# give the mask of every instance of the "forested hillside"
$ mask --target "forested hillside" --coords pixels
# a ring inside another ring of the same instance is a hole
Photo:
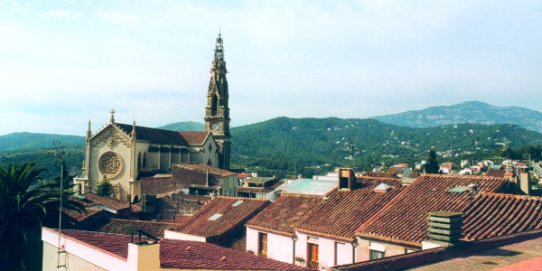
[[[353,160],[356,167],[368,169],[375,165],[403,162],[412,164],[426,158],[428,149],[435,148],[441,161],[449,160],[456,161],[462,158],[477,159],[491,157],[495,151],[508,145],[516,149],[528,144],[535,145],[542,144],[541,134],[512,125],[494,125],[464,124],[425,128],[411,128],[392,125],[369,119],[340,119],[336,118],[316,119],[292,119],[282,117],[251,125],[236,128],[232,130],[232,160],[237,166],[258,169],[269,169],[267,173],[276,175],[303,173],[308,174],[319,173],[337,166],[351,166]]]
[[[426,158],[428,150],[432,148],[437,151],[439,161],[458,161],[463,158],[477,159],[490,158],[505,146],[518,149],[526,145],[542,145],[542,134],[508,124],[498,125],[464,124],[425,128],[411,128],[392,125],[369,119],[310,118],[296,119],[281,117],[259,123],[238,127],[232,129],[232,167],[256,171],[266,175],[287,176],[301,173],[305,175],[320,174],[337,166],[350,166],[354,163],[357,169],[369,169],[373,166],[383,163],[387,165],[402,162],[413,164]],[[0,150],[0,165],[16,162],[35,161],[48,170],[47,176],[56,176],[59,163],[55,160],[53,142],[58,139],[65,148],[67,165],[72,174],[79,173],[84,156],[83,151],[84,137],[19,133],[21,139],[14,135],[0,136],[0,141],[8,146]],[[14,143],[8,144],[5,136]]]

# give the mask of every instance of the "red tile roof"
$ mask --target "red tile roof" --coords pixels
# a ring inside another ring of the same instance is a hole
[[[161,255],[161,268],[168,268],[199,269],[218,270],[308,270],[308,268],[285,263],[249,254],[203,242],[190,241],[170,240],[166,239],[161,242],[161,247],[160,251]]]
[[[540,197],[491,193],[479,194],[466,210],[463,222],[463,227],[464,239],[469,240],[478,240],[518,233],[526,231],[542,229],[542,198]]]
[[[129,202],[123,202],[114,198],[110,197],[105,197],[99,196],[95,194],[88,193],[84,195],[83,194],[84,198],[80,198],[79,196],[73,196],[69,199],[79,202],[84,206],[87,207],[101,206],[105,207],[114,211],[118,211],[126,209],[127,211],[130,207]]]
[[[313,196],[289,194],[283,194],[273,203],[245,224],[246,226],[250,227],[292,236],[295,234],[294,228],[298,227],[303,220],[307,218],[310,211],[316,208],[323,202],[323,198],[318,196]]]
[[[362,177],[358,179],[358,187],[351,191],[337,191],[316,208],[311,211],[308,216],[296,229],[300,231],[322,236],[327,236],[352,241],[355,237],[355,232],[357,228],[375,214],[404,189],[400,180],[392,178],[380,178]],[[385,193],[379,192],[375,192],[374,188],[383,183],[393,187]]]
[[[440,175],[424,174],[415,180],[412,185],[402,191],[400,195],[394,199],[382,210],[358,228],[359,236],[375,239],[394,242],[417,247],[421,246],[421,242],[426,238],[427,225],[426,220],[429,212],[440,211],[460,212],[465,208],[474,200],[468,191],[459,193],[448,191],[456,187],[465,187],[471,184],[478,184],[480,192],[496,192],[502,187],[505,182],[504,178],[481,177],[477,176],[448,175]]]
[[[146,221],[139,220],[119,219],[111,218],[107,223],[91,230],[98,232],[100,232],[129,235],[132,232],[127,228],[131,227],[140,228],[157,238],[160,238],[164,236],[164,230],[175,230],[180,228],[185,224],[179,223],[164,222]]]
[[[238,227],[242,227],[243,224],[267,206],[269,202],[265,200],[229,197],[217,197],[200,209],[186,221],[186,223],[184,227],[177,229],[177,231],[193,235],[207,237],[220,236]],[[216,214],[221,214],[221,216],[215,220],[210,220],[209,218]]]
[[[82,222],[88,219],[98,215],[104,212],[102,209],[95,208],[89,207],[91,208],[85,208],[85,211],[80,211],[69,209],[65,209],[63,210],[64,214],[65,214],[74,219],[74,220],[78,222]]]
[[[307,268],[289,264],[229,249],[208,243],[193,241],[163,239],[160,242],[160,262],[161,268],[174,268],[178,269],[209,270],[307,270]],[[73,238],[99,249],[124,258],[128,257],[128,245],[131,237],[127,235],[109,234],[103,233],[68,230],[64,230],[62,233],[69,237]]]
[[[189,145],[203,145],[210,134],[211,133],[200,131],[181,131],[183,132],[179,132]]]
[[[504,171],[506,170],[496,169],[489,169],[485,175],[487,176],[494,177],[504,177],[506,172]]]
[[[184,164],[177,164],[173,165],[173,168],[179,168],[187,170],[191,170],[196,171],[202,173],[207,173],[207,171],[211,174],[223,177],[229,176],[236,175],[236,173],[210,166],[203,164],[186,164],[182,163]]]

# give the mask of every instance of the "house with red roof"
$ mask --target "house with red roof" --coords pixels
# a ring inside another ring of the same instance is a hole
[[[505,189],[506,180],[502,178],[476,176],[424,174],[419,177],[402,193],[392,200],[376,214],[366,221],[356,230],[357,234],[356,261],[362,261],[371,260],[418,251],[422,249],[422,242],[427,240],[427,221],[429,213],[438,211],[455,212],[462,212],[474,202],[476,194],[481,193],[499,192]]]
[[[165,231],[165,237],[170,239],[191,240],[211,243],[231,248],[237,248],[245,252],[245,237],[246,233],[244,225],[246,222],[268,206],[270,202],[266,200],[229,197],[216,197],[195,213],[184,221],[184,226]]]
[[[318,195],[297,194],[289,193],[283,193],[278,199],[245,224],[246,228],[246,250],[254,254],[263,256],[267,258],[294,264],[296,263],[296,257],[299,253],[297,243],[298,239],[295,232],[295,228],[299,226],[312,210],[316,209],[324,200],[324,196]]]
[[[91,270],[155,271],[164,270],[172,271],[181,270],[309,270],[306,268],[265,258],[203,242],[194,241],[165,239],[157,240],[143,236],[114,234],[71,230],[63,230],[60,234],[58,231],[43,227],[42,231],[43,249],[43,270],[56,270],[63,267],[69,270],[78,270],[82,271]]]
[[[315,208],[311,210],[306,218],[295,227],[297,239],[296,244],[296,257],[305,260],[309,266],[324,269],[337,265],[355,263],[356,235],[356,229],[378,212],[405,189],[400,179],[394,178],[362,177],[355,178],[352,170],[353,187],[341,187]]]
[[[540,270],[542,259],[542,254],[539,250],[542,246],[542,197],[496,193],[479,193],[461,213],[463,214],[460,239],[450,246],[438,246],[407,254],[402,253],[380,259],[334,267],[332,270],[410,270],[453,270],[459,267],[463,270]],[[432,240],[422,242],[422,244],[439,243]],[[427,235],[432,232],[427,228]],[[426,224],[431,225],[430,219]]]

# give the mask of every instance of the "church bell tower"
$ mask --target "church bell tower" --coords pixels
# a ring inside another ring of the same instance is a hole
[[[230,138],[229,125],[230,121],[228,99],[229,97],[228,84],[226,76],[227,72],[224,56],[223,40],[220,33],[219,34],[216,40],[216,46],[214,52],[214,58],[211,67],[211,74],[209,83],[205,119],[205,130],[213,135],[218,146],[219,157],[219,167],[227,170],[230,166]]]

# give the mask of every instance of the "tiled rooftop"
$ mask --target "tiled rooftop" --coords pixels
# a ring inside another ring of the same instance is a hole
[[[538,230],[529,232],[471,242],[466,245],[459,245],[446,248],[442,247],[388,257],[381,259],[356,263],[333,267],[332,270],[351,271],[372,271],[395,270],[441,271],[450,271],[454,270],[461,271],[512,270],[542,270],[542,231]]]
[[[203,164],[176,164],[172,166],[175,168],[179,168],[183,169],[196,171],[202,173],[207,173],[207,171],[211,174],[223,177],[234,175],[237,175],[234,173],[229,171],[214,167]]]
[[[307,270],[307,268],[289,264],[265,258],[256,256],[211,244],[202,242],[164,239],[160,241],[160,262],[161,268],[169,268],[193,270],[301,270]],[[68,230],[63,230],[63,234],[92,246],[98,249],[106,251],[112,254],[127,259],[128,247],[131,237],[127,235],[109,234],[103,233]]]
[[[403,190],[401,181],[397,179],[362,177],[358,179],[358,187],[351,191],[339,191],[335,192],[321,204],[309,212],[308,217],[295,229],[304,232],[344,239],[351,241],[355,238],[355,230],[364,222],[376,213]],[[389,185],[392,188],[386,192],[375,192],[374,189],[383,184]]]
[[[360,236],[375,239],[399,243],[417,247],[421,247],[421,243],[426,237],[427,224],[426,221],[428,212],[443,211],[459,212],[464,210],[474,199],[467,189],[463,192],[451,192],[450,189],[461,187],[465,187],[471,184],[475,184],[479,186],[479,192],[498,192],[504,184],[505,180],[501,178],[469,176],[453,175],[433,175],[429,174],[420,176],[414,182],[404,193],[394,199],[381,211],[359,227],[357,231]]]
[[[104,197],[96,195],[97,194],[88,193],[84,195],[76,195],[71,197],[70,199],[76,201],[80,203],[87,208],[90,207],[102,206],[117,212],[124,209],[128,210],[130,207],[129,203],[121,201],[111,197]],[[138,211],[133,208],[140,208],[138,207],[132,206],[133,211]]]
[[[464,239],[471,241],[518,233],[526,231],[542,229],[542,198],[540,197],[505,194],[489,193],[485,193],[477,196],[476,198],[466,210],[463,225]]]
[[[203,145],[209,134],[208,132],[200,131],[181,131],[183,132],[179,132],[184,139],[186,140],[189,145]]]
[[[92,228],[93,231],[100,232],[129,235],[131,232],[128,228],[132,227],[135,228],[140,228],[145,231],[157,238],[160,238],[164,236],[164,230],[175,230],[182,227],[185,224],[177,223],[165,222],[145,221],[139,220],[119,219],[111,218],[107,223],[100,226],[96,228]]]
[[[245,224],[247,226],[264,230],[290,235],[294,235],[295,233],[294,228],[298,227],[302,221],[308,217],[308,213],[323,202],[323,198],[316,196],[299,195],[287,194],[283,194],[274,202]]]
[[[265,200],[229,197],[217,197],[208,203],[187,220],[185,226],[176,230],[183,233],[206,237],[219,236],[235,228],[240,226],[267,206],[269,202]],[[214,220],[210,219],[218,214],[222,215]]]

